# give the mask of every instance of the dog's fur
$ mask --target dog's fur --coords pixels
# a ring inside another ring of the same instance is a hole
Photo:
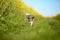
[[[35,17],[31,15],[27,15],[27,17],[28,21],[31,26],[33,25],[34,18]]]

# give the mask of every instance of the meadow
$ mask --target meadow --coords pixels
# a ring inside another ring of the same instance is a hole
[[[21,2],[22,0],[20,2],[18,0],[13,0],[13,1],[12,0],[9,1],[9,0],[0,0],[0,40],[60,40],[60,13],[55,16],[52,16],[52,17],[45,17],[37,13],[37,12],[35,12],[35,10],[31,11],[31,9],[29,9],[30,7],[27,6],[25,5],[25,6],[20,6],[23,5],[23,2]],[[28,22],[27,18],[26,18],[26,13],[30,13],[30,14],[34,15],[35,18],[34,18],[34,22],[32,26]],[[24,7],[26,7],[25,9]],[[28,8],[27,7],[28,7]],[[26,8],[27,8],[27,9]],[[35,13],[35,14],[34,13]]]

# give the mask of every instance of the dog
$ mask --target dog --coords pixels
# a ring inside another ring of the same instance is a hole
[[[28,21],[31,26],[33,25],[34,17],[33,15],[28,14],[27,17]]]

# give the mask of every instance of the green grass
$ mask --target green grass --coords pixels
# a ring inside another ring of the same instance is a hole
[[[36,16],[36,15],[34,15],[35,18],[34,18],[34,23],[33,26],[30,26],[30,24],[28,22],[27,18],[26,18],[26,15],[25,15],[26,12],[24,10],[17,7],[16,5],[15,6],[11,3],[11,4],[9,4],[9,7],[6,10],[5,12],[2,12],[2,14],[1,14],[1,11],[0,14],[1,16],[0,16],[0,40],[60,40],[60,21],[52,18],[44,18],[40,16]],[[3,10],[2,10],[3,11]],[[4,13],[4,14],[3,13]],[[3,14],[3,15],[2,14]]]

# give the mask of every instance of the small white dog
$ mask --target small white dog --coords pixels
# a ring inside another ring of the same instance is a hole
[[[35,17],[27,13],[27,15],[26,13],[28,21],[31,26],[33,25],[34,18]]]

